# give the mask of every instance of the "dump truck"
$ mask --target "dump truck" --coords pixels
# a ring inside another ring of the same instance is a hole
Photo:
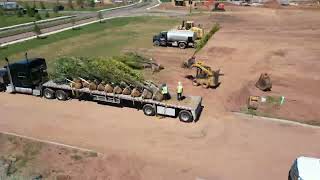
[[[172,30],[168,31],[165,31],[161,32],[153,37],[153,42],[154,46],[177,46],[182,49],[184,49],[188,47],[195,47],[195,41],[197,38],[196,33],[192,31],[188,30]]]
[[[48,79],[47,66],[44,58],[32,58],[26,59],[14,63],[10,63],[7,59],[7,65],[0,69],[0,88],[1,92],[14,93],[19,93],[32,95],[49,99],[56,99],[62,101],[66,101],[72,99],[76,99],[92,101],[108,105],[116,104],[117,105],[136,108],[143,111],[145,115],[149,116],[162,115],[173,117],[178,117],[183,122],[191,122],[196,120],[199,118],[202,107],[202,97],[198,96],[188,96],[182,101],[177,101],[175,97],[166,101],[158,101],[150,99],[144,99],[141,97],[133,97],[128,95],[109,93],[104,91],[92,90],[85,88],[78,89],[74,88],[67,83],[59,82]]]

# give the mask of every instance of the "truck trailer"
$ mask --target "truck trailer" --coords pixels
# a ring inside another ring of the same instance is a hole
[[[149,116],[162,115],[173,117],[179,117],[180,121],[185,122],[193,122],[199,118],[202,108],[202,97],[198,96],[188,96],[182,101],[178,101],[173,98],[166,101],[157,101],[150,99],[144,99],[140,97],[133,97],[130,95],[107,93],[103,91],[93,90],[93,91],[87,88],[78,89],[72,88],[67,82],[57,82],[48,78],[47,67],[45,59],[41,58],[34,58],[32,59],[25,59],[11,64],[7,59],[7,65],[3,68],[0,69],[0,92],[28,94],[49,99],[56,99],[62,101],[73,99],[87,100],[97,102],[103,104],[110,105],[114,104],[120,106],[132,107],[143,111],[145,115]]]
[[[172,30],[170,31],[165,31],[161,32],[153,37],[153,42],[154,46],[177,46],[182,49],[184,49],[188,47],[195,47],[195,41],[197,38],[196,33],[190,30]]]

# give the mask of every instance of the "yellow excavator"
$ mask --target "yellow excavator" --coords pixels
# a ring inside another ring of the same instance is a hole
[[[187,78],[192,80],[194,86],[198,86],[200,85],[204,88],[215,88],[219,86],[220,84],[219,80],[219,76],[224,74],[220,74],[220,69],[216,71],[212,70],[211,67],[210,67],[206,65],[202,62],[196,62],[194,57],[193,57],[183,64],[183,67],[192,69],[196,69],[196,74],[192,76],[192,75],[187,76]]]
[[[201,28],[200,24],[197,26],[196,27],[194,21],[182,21],[182,23],[178,28],[178,30],[190,30],[196,33],[198,39],[201,39],[204,35],[204,30],[205,29]]]

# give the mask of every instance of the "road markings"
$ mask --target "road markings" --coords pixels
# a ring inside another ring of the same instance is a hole
[[[158,4],[155,5],[151,7],[145,9],[149,10],[159,6],[162,2],[159,0],[158,0]]]

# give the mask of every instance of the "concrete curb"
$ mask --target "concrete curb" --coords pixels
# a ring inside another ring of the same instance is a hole
[[[138,4],[142,3],[142,0],[139,0],[139,2],[132,4],[124,6],[120,6],[118,7],[105,9],[97,11],[98,12],[102,12],[109,11],[113,10],[120,9],[133,6]]]
[[[33,141],[41,142],[44,143],[53,145],[58,146],[74,149],[80,150],[81,151],[97,153],[99,155],[103,155],[103,153],[97,152],[93,150],[88,149],[75,146],[65,144],[51,141],[45,140],[40,139],[27,136],[21,135],[14,133],[6,132],[4,131],[0,131],[1,134],[3,134],[17,137],[27,139]]]
[[[161,5],[163,3],[159,0],[158,0],[158,4],[155,5],[151,7],[147,8],[147,10],[148,10],[152,9]]]
[[[288,120],[275,118],[264,117],[262,116],[251,115],[238,112],[232,112],[236,115],[245,117],[251,120],[252,120],[256,119],[255,120],[259,119],[260,120],[271,121],[280,123],[284,124],[288,124],[298,126],[305,127],[309,128],[320,129],[320,126],[316,126],[302,123]]]
[[[34,21],[36,22],[35,23],[39,24],[40,23],[49,22],[59,20],[65,19],[73,17],[75,17],[75,15],[71,15],[73,16],[65,16],[54,18],[52,18],[44,20]],[[10,26],[0,28],[0,32],[1,31],[12,29],[26,26],[31,25],[35,24],[34,23],[35,22],[29,22],[30,23],[26,23]]]

